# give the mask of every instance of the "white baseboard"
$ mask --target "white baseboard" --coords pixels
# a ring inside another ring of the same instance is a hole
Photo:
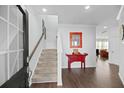
[[[74,65],[76,66],[71,66],[71,68],[81,68],[81,66],[79,65]],[[89,65],[91,66],[86,66],[86,68],[89,68],[96,67],[96,65],[91,65],[93,66]],[[63,68],[64,69],[68,68],[69,67],[65,65],[61,67]]]
[[[119,72],[118,74],[121,80],[123,85],[124,85],[124,80],[121,74]]]
[[[53,81],[53,80],[49,81],[44,81],[32,82],[33,83],[56,83],[58,81],[56,80]]]

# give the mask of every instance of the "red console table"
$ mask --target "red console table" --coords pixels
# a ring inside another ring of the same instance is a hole
[[[88,54],[86,53],[84,54],[66,54],[66,55],[68,58],[68,68],[70,71],[71,67],[71,63],[76,62],[81,62],[81,70],[82,68],[82,63],[84,63],[84,70],[85,68],[85,59]]]

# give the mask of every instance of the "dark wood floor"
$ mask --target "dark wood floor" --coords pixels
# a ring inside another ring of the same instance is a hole
[[[70,71],[67,70],[69,69],[64,69],[62,70],[63,76],[62,75],[63,79],[63,84],[62,88],[123,88],[124,86],[123,86],[121,81],[118,75],[119,67],[116,65],[110,64],[109,65],[107,61],[103,61],[99,60],[97,63],[97,67],[95,68],[86,68],[85,72],[83,69],[78,68],[74,68]],[[35,88],[57,88],[57,84],[55,83],[35,83],[30,87]]]

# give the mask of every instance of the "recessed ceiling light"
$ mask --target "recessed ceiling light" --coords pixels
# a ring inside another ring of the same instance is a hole
[[[86,6],[85,7],[86,10],[90,8],[90,6],[88,5]]]
[[[47,12],[47,9],[45,8],[42,9],[43,12]]]
[[[106,26],[104,26],[104,29],[109,28]]]

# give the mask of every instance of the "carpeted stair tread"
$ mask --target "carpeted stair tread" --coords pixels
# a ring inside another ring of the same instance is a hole
[[[39,61],[35,70],[32,80],[33,83],[40,83],[44,82],[42,83],[47,82],[57,82],[57,50],[55,49],[44,49],[41,54],[40,59],[39,57]]]

